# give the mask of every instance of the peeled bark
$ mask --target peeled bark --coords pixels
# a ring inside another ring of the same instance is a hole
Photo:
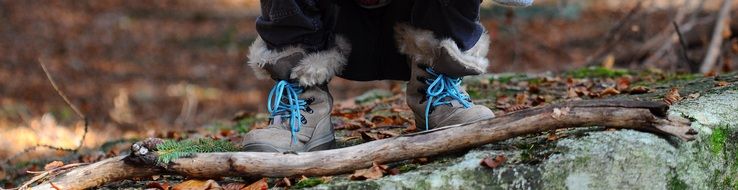
[[[255,176],[276,177],[300,175],[313,176],[335,175],[370,167],[373,162],[388,163],[422,157],[439,155],[450,151],[467,149],[520,136],[539,133],[557,129],[594,126],[604,126],[613,128],[632,129],[679,137],[684,140],[691,140],[695,138],[696,132],[690,128],[687,121],[677,119],[671,120],[666,117],[667,105],[660,102],[601,100],[568,102],[510,113],[493,119],[460,125],[450,126],[422,132],[369,142],[359,145],[338,149],[294,154],[246,152],[212,153],[197,154],[191,157],[177,159],[165,167],[127,164],[123,161],[124,156],[115,157],[71,170],[33,188],[34,189],[53,189],[52,185],[64,189],[80,189],[89,188],[120,180],[170,173],[193,177],[212,178],[222,176]]]

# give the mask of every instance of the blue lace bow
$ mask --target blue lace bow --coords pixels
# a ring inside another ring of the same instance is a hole
[[[268,104],[268,110],[271,114],[270,118],[280,117],[280,119],[285,118],[289,118],[290,130],[293,144],[297,142],[297,138],[296,133],[299,132],[302,125],[303,116],[301,115],[300,111],[305,109],[307,104],[306,100],[299,99],[300,94],[305,90],[297,84],[290,83],[285,80],[279,80],[270,91],[267,104]]]
[[[431,68],[426,68],[426,71],[433,77],[436,79],[426,79],[425,83],[429,85],[426,91],[426,96],[428,100],[425,111],[425,127],[427,131],[429,129],[428,118],[431,108],[441,105],[451,105],[453,101],[457,101],[465,108],[469,108],[473,105],[469,100],[469,96],[463,93],[459,90],[462,80],[461,78],[456,78],[447,76],[442,74],[438,74],[434,72]]]

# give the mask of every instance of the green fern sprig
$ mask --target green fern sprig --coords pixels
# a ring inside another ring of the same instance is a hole
[[[230,152],[239,151],[240,149],[238,146],[224,140],[218,140],[207,138],[200,138],[202,139],[188,140],[177,141],[175,140],[166,140],[162,143],[157,146],[158,151],[157,152],[159,156],[157,161],[162,164],[166,164],[177,158],[185,157],[190,156],[196,153],[223,152]]]

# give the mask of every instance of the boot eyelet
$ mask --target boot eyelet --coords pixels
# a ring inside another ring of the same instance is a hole
[[[307,124],[307,121],[305,117],[304,118],[304,114],[301,119],[301,123],[303,124]]]
[[[312,104],[315,100],[315,98],[314,97],[310,97],[306,99],[306,103],[309,105],[313,105]]]
[[[309,107],[306,107],[305,110],[307,113],[312,114],[314,113],[314,110]]]

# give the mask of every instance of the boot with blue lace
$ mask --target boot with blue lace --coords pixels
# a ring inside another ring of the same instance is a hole
[[[304,152],[331,149],[335,143],[334,130],[331,124],[330,113],[332,109],[333,100],[326,85],[334,75],[341,71],[350,50],[348,45],[343,38],[336,38],[336,46],[327,50],[316,52],[307,52],[298,46],[275,50],[267,49],[264,41],[259,37],[251,46],[249,52],[249,64],[254,70],[258,78],[271,78],[276,82],[269,94],[267,104],[270,118],[268,127],[261,129],[255,129],[246,134],[242,144],[245,151],[262,152]]]
[[[397,42],[400,52],[408,56],[411,72],[411,77],[406,90],[406,100],[408,105],[414,113],[416,126],[420,130],[427,130],[445,126],[474,122],[495,117],[493,112],[487,107],[480,105],[475,105],[471,100],[468,93],[461,86],[463,76],[477,75],[485,73],[488,62],[486,57],[489,47],[489,38],[487,34],[483,34],[475,45],[467,51],[461,51],[452,39],[436,39],[431,31],[416,28],[406,25],[399,25],[395,28]]]

